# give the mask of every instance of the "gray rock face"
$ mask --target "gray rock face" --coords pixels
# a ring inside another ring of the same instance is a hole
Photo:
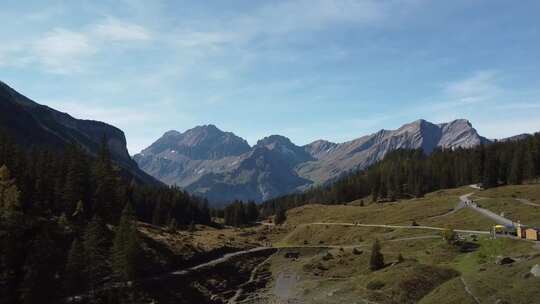
[[[460,147],[469,148],[489,141],[478,134],[469,121],[460,119],[449,123],[435,124],[423,120],[419,120],[405,125],[396,130],[385,130],[347,142],[340,144],[334,144],[322,141],[315,142],[304,147],[308,151],[313,151],[312,155],[318,160],[301,164],[297,169],[300,175],[316,183],[322,183],[334,179],[351,170],[362,169],[380,160],[389,152],[399,149],[415,149],[422,148],[426,153],[430,153],[437,148],[443,148],[447,149]]]
[[[305,189],[313,185],[325,183],[353,170],[365,168],[383,158],[387,153],[400,148],[407,149],[422,148],[425,152],[430,153],[437,148],[472,147],[490,141],[478,135],[468,120],[457,120],[442,124],[434,124],[421,119],[403,126],[396,130],[384,130],[347,142],[339,144],[323,140],[316,141],[302,147],[297,146],[286,137],[274,135],[259,140],[254,147],[250,147],[246,141],[231,133],[221,131],[213,125],[196,127],[183,133],[172,131],[167,132],[153,144],[134,157],[140,167],[148,173],[168,184],[176,184],[194,193],[204,195],[213,203],[227,202],[234,199],[263,201],[281,195]]]
[[[105,123],[96,121],[76,119],[69,115],[39,104],[22,95],[4,83],[0,81],[0,129],[8,134],[22,146],[46,146],[53,149],[58,149],[72,142],[78,144],[91,154],[96,155],[104,135],[107,139],[107,143],[113,160],[119,165],[141,181],[152,183],[158,183],[155,179],[139,169],[137,165],[131,158],[126,147],[126,139],[124,133],[119,129]]]

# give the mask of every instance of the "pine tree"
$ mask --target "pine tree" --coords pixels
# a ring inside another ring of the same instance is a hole
[[[153,210],[152,217],[152,224],[158,226],[159,226],[162,224],[161,215],[162,211],[161,207],[161,203],[159,200],[155,205]]]
[[[254,222],[258,219],[259,215],[259,212],[257,207],[254,201],[250,201],[247,205],[246,210],[246,218],[248,222]]]
[[[110,245],[107,228],[104,221],[96,215],[88,225],[84,234],[84,242],[85,254],[87,259],[86,270],[90,287],[92,291],[101,284],[110,271],[108,260],[108,257]]]
[[[274,221],[276,225],[280,225],[284,223],[286,220],[286,213],[285,209],[281,208],[279,210],[278,208],[276,215],[275,214],[275,219]]]
[[[15,180],[11,178],[10,170],[5,166],[0,167],[0,217],[4,220],[6,224],[11,225],[16,225],[22,218],[22,208],[20,200],[20,192],[18,188],[15,183]]]
[[[535,178],[535,168],[533,152],[532,152],[531,148],[529,148],[525,151],[524,155],[523,164],[523,180],[525,181],[529,181]]]
[[[384,261],[384,257],[382,253],[381,252],[381,247],[378,239],[376,239],[372,247],[370,262],[370,270],[375,271],[381,269],[385,266]]]
[[[98,215],[109,222],[114,222],[114,214],[115,214],[113,206],[115,206],[117,202],[116,193],[117,188],[116,175],[113,169],[112,162],[110,158],[110,154],[106,143],[106,139],[104,136],[100,149],[99,158],[94,170],[96,185],[94,196],[94,214]]]
[[[510,174],[508,179],[510,184],[521,184],[523,180],[523,155],[522,150],[518,148],[514,153],[510,169]]]
[[[65,269],[65,279],[64,286],[66,290],[67,294],[71,295],[84,290],[87,285],[85,269],[86,265],[85,249],[82,242],[77,238],[75,238],[72,243],[69,253]]]
[[[489,188],[497,186],[498,182],[498,174],[499,170],[497,165],[498,164],[495,152],[493,149],[487,149],[485,155],[485,162],[484,169],[483,184],[485,188]]]
[[[39,227],[40,231],[30,243],[30,247],[24,263],[24,277],[19,292],[22,303],[42,303],[44,299],[55,299],[58,294],[58,283],[55,277],[56,269],[55,259],[56,261],[55,247],[51,239],[48,227]]]
[[[71,215],[75,210],[77,203],[85,199],[87,193],[88,185],[85,167],[85,161],[82,156],[77,147],[73,147],[72,150],[70,162],[68,169],[63,194],[63,199],[67,205],[64,208],[67,215]]]
[[[116,279],[120,281],[131,281],[135,279],[137,275],[137,271],[138,261],[140,257],[140,247],[137,232],[136,222],[134,213],[130,203],[127,203],[124,209],[118,226],[116,229],[112,250],[112,268]]]
[[[176,232],[178,228],[178,226],[177,222],[175,218],[171,218],[170,222],[169,223],[168,228],[170,232]]]

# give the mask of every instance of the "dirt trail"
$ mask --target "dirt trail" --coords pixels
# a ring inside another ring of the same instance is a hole
[[[527,199],[517,198],[515,198],[515,200],[523,204],[530,205],[528,206],[540,207],[540,204],[534,203]]]
[[[427,226],[417,226],[395,225],[376,224],[344,223],[329,223],[317,222],[315,223],[311,223],[311,225],[334,225],[347,226],[370,227],[388,228],[399,229],[415,229],[432,230],[441,231],[446,229],[446,228]],[[455,231],[460,233],[481,234],[489,234],[489,231],[470,230],[466,230],[456,229]]]
[[[272,249],[272,247],[257,247],[252,249],[234,252],[234,253],[225,254],[224,256],[196,266],[182,270],[175,271],[169,274],[174,275],[184,275],[189,273],[189,272],[216,265],[225,262],[234,257],[238,256],[257,252]]]
[[[479,299],[471,292],[470,288],[467,283],[462,276],[461,278],[460,276],[460,281],[461,281],[464,287],[465,292],[470,295],[473,300],[478,304],[480,304],[481,303]]]

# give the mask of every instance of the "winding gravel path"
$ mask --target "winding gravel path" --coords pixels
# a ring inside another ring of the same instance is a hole
[[[469,197],[475,193],[470,193],[465,195],[460,196],[460,202],[463,203],[468,207],[484,216],[489,218],[496,222],[496,223],[507,226],[515,226],[516,223],[509,219],[499,215],[487,209],[482,208],[477,205],[478,204],[472,203],[466,203],[470,201]]]

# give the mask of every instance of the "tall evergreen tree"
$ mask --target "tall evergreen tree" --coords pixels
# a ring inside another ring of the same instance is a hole
[[[118,226],[115,232],[115,236],[112,249],[112,269],[116,279],[122,281],[130,281],[135,279],[138,273],[137,269],[140,256],[140,247],[136,224],[135,215],[130,203],[127,203],[124,209]]]
[[[384,257],[382,253],[381,252],[381,247],[378,239],[376,239],[372,247],[370,261],[370,270],[375,271],[381,269],[385,266],[384,261]]]
[[[98,215],[103,219],[109,222],[114,222],[114,207],[117,203],[116,194],[117,189],[116,176],[112,164],[106,138],[104,137],[101,145],[99,157],[94,170],[95,172],[95,176],[96,184],[94,196],[94,214]]]
[[[523,155],[522,150],[518,148],[514,152],[512,161],[510,169],[510,174],[508,179],[511,184],[521,184],[523,181]]]
[[[278,209],[277,213],[276,213],[274,221],[276,225],[280,225],[284,223],[286,220],[286,210],[282,208],[281,208],[279,209]]]
[[[254,222],[258,219],[259,215],[258,207],[257,206],[254,201],[249,201],[246,207],[246,218],[248,222]]]
[[[0,217],[9,225],[17,224],[16,223],[21,220],[22,214],[22,208],[20,200],[20,191],[15,183],[15,179],[11,179],[11,174],[8,168],[4,165],[5,166],[0,167]]]
[[[110,272],[110,266],[108,260],[110,241],[107,228],[104,222],[97,214],[88,225],[84,234],[84,245],[87,262],[86,272],[88,276],[88,280],[91,290],[95,290],[98,286],[102,284],[105,278]]]
[[[49,227],[39,227],[40,230],[35,238],[30,244],[24,265],[24,276],[19,293],[20,295],[21,303],[43,303],[44,299],[54,300],[58,295],[58,282],[55,276],[58,270],[55,262],[57,258],[55,254],[56,250],[50,236]]]
[[[77,238],[75,238],[72,243],[68,255],[68,257],[65,269],[64,283],[64,287],[66,291],[69,295],[75,294],[84,290],[87,286],[87,277],[85,271],[87,264],[87,260],[85,254],[85,249],[83,243]]]
[[[483,184],[485,188],[489,188],[497,186],[498,182],[499,172],[498,164],[495,151],[491,149],[487,149],[485,156],[484,174],[483,179]]]

